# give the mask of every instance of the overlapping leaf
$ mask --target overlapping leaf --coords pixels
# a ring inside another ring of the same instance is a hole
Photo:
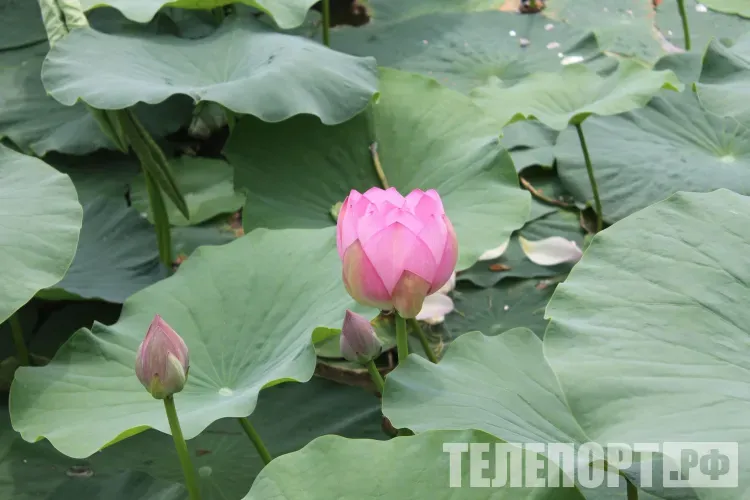
[[[45,88],[56,99],[65,105],[73,105],[80,99],[99,109],[124,109],[140,101],[151,104],[159,103],[176,94],[185,94],[197,101],[214,101],[237,113],[251,114],[271,123],[300,114],[313,114],[326,124],[341,123],[365,108],[376,91],[377,79],[374,59],[358,58],[336,52],[308,39],[279,33],[252,18],[236,17],[228,20],[210,36],[196,40],[182,39],[167,35],[142,35],[136,44],[132,36],[100,33],[92,29],[76,29],[53,47],[46,59],[42,73]]]
[[[499,122],[506,123],[512,119],[533,118],[556,130],[563,130],[570,124],[580,124],[590,115],[615,115],[643,106],[662,88],[681,90],[682,85],[672,71],[652,71],[635,62],[625,60],[621,62],[616,71],[607,77],[603,77],[579,64],[567,66],[560,74],[548,72],[535,74],[512,86],[490,85],[478,88],[471,93],[476,103],[489,110]]]
[[[135,294],[126,302],[120,320],[111,327],[95,324],[92,330],[81,329],[63,347],[48,366],[19,369],[11,390],[11,415],[14,428],[29,442],[45,437],[61,452],[73,457],[87,457],[106,445],[151,427],[167,433],[169,429],[162,405],[144,390],[133,373],[137,349],[154,314],[160,314],[184,338],[190,350],[190,376],[184,391],[175,398],[184,433],[188,440],[201,432],[212,422],[223,417],[239,417],[253,413],[260,389],[289,380],[307,381],[314,373],[315,355],[310,336],[315,326],[339,326],[345,308],[352,303],[339,281],[330,279],[340,268],[333,229],[272,231],[258,230],[230,244],[219,247],[204,247],[193,254],[181,267],[177,274]]]
[[[20,154],[0,144],[0,277],[0,322],[4,321],[42,289],[54,285],[64,276],[74,257],[81,227],[82,209],[78,202],[74,186],[69,177],[60,173],[40,160]]]
[[[692,92],[677,93],[664,92],[645,108],[613,117],[591,118],[584,126],[592,162],[596,170],[605,221],[613,222],[663,199],[680,190],[705,192],[720,188],[727,188],[743,194],[750,194],[750,129],[731,118],[721,118],[703,110]],[[563,183],[578,201],[589,200],[593,197],[577,135],[572,129],[562,133],[555,148],[559,175]]]
[[[462,95],[438,85],[434,80],[393,70],[383,70],[381,81],[381,96],[370,110],[339,126],[326,128],[308,117],[299,117],[277,124],[268,124],[251,117],[243,119],[237,126],[225,149],[225,154],[236,170],[236,184],[247,191],[247,201],[243,214],[246,231],[259,227],[327,227],[336,224],[330,213],[333,205],[344,200],[351,189],[363,190],[381,185],[374,167],[370,149],[374,143],[388,183],[405,194],[413,188],[438,189],[458,236],[460,253],[458,269],[468,268],[489,247],[500,245],[529,217],[529,194],[518,188],[518,180],[510,158],[498,143],[499,130],[496,123]]]
[[[150,21],[162,7],[166,6],[190,9],[211,9],[232,4],[232,0],[108,0],[104,1],[98,0],[81,0],[81,4],[86,10],[104,5],[108,5],[118,9],[131,20],[142,23]],[[237,3],[242,3],[254,7],[271,15],[277,24],[284,29],[294,28],[303,22],[308,11],[316,0],[241,0]]]
[[[702,70],[699,81],[696,86],[697,92],[701,102],[708,110],[721,116],[732,116],[744,124],[750,124],[750,33],[738,39],[734,45],[728,47],[717,40],[712,40],[704,57]]]

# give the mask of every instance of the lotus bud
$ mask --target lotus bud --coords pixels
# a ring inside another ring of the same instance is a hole
[[[149,393],[156,399],[164,399],[182,390],[188,377],[189,363],[188,349],[183,339],[157,314],[149,327],[146,335],[138,350],[136,360],[136,374],[139,380]]]
[[[358,303],[383,310],[396,310],[403,318],[413,318],[421,311],[425,297],[435,293],[449,281],[455,269],[458,255],[458,244],[454,229],[446,214],[439,194],[434,190],[423,191],[416,189],[404,197],[394,188],[386,189],[372,188],[362,194],[353,190],[344,201],[337,219],[337,248],[342,261],[342,277],[346,290]]]
[[[375,333],[373,326],[367,319],[360,315],[347,310],[345,316],[341,332],[340,341],[340,349],[344,358],[349,361],[364,364],[378,357],[382,351],[382,345]]]

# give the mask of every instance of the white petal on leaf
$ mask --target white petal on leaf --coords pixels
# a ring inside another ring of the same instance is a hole
[[[510,239],[509,239],[498,247],[486,251],[479,257],[479,261],[483,261],[492,260],[497,258],[504,254],[507,249],[508,245],[509,245]]]
[[[451,298],[447,295],[440,293],[436,293],[425,298],[422,309],[416,317],[417,320],[425,322],[432,325],[438,324],[443,322],[446,315],[453,311],[454,307],[454,304]]]
[[[519,241],[523,251],[529,260],[539,265],[546,266],[551,266],[566,262],[577,262],[581,257],[583,253],[575,242],[558,236],[554,236],[540,240],[532,241],[519,237]]]

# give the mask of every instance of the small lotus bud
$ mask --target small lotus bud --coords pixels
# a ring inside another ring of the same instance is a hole
[[[188,349],[182,338],[157,314],[149,327],[146,335],[139,348],[136,359],[136,374],[140,382],[155,399],[164,399],[182,390],[187,380],[189,365]]]
[[[349,361],[363,364],[368,362],[379,356],[382,351],[382,345],[375,333],[373,326],[367,319],[362,316],[347,310],[345,316],[341,332],[340,341],[340,349],[343,357]]]

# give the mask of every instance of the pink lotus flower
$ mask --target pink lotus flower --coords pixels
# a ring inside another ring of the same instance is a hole
[[[457,239],[451,223],[445,214],[441,199],[435,190],[415,190],[404,197],[394,188],[386,189],[372,188],[363,194],[353,190],[344,201],[337,222],[337,241],[338,251],[343,263],[343,280],[348,293],[359,303],[384,310],[396,309],[403,318],[413,318],[421,311],[425,297],[436,292],[450,279],[456,265],[458,254]]]
[[[182,390],[186,382],[189,368],[188,349],[182,338],[157,314],[149,327],[146,335],[137,352],[135,372],[139,380],[152,396],[157,399],[164,399]]]

